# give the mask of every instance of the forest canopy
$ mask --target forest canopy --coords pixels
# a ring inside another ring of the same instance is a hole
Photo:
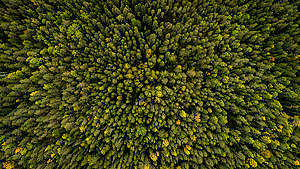
[[[0,0],[0,161],[3,168],[7,169],[18,168],[49,169],[64,168],[69,169],[80,168],[185,169],[204,169],[259,168],[291,169],[299,167],[300,88],[299,63],[300,55],[299,0],[153,0],[112,0],[108,1],[90,0]]]

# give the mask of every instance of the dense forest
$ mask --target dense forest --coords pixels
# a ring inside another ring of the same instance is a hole
[[[299,167],[300,107],[300,92],[299,83],[300,57],[299,0],[91,0],[0,0],[0,164],[5,169],[21,168],[46,169],[116,168],[121,169],[212,169],[257,168],[291,169]]]

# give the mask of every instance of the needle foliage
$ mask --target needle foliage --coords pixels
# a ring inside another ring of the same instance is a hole
[[[49,169],[60,168],[142,168],[146,169],[159,168],[223,169],[240,168],[264,168],[287,169],[296,168],[299,163],[299,111],[300,107],[299,70],[299,1],[287,0],[191,0],[112,0],[108,1],[88,0],[1,0],[0,6],[0,158],[3,168],[45,168]]]

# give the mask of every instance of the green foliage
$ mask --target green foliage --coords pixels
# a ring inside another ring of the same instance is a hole
[[[296,168],[299,163],[300,92],[299,83],[299,22],[298,1],[255,0],[251,1],[238,0],[212,1],[163,0],[155,1],[100,1],[56,0],[44,1],[40,0],[22,1],[5,0],[0,3],[0,163],[5,168],[178,168]]]

